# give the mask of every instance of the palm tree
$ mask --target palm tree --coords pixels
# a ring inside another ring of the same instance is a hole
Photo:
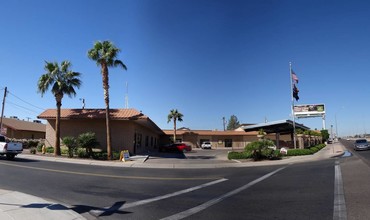
[[[179,121],[183,121],[182,116],[183,118],[183,114],[179,112],[178,111],[177,109],[174,109],[170,110],[170,112],[168,116],[168,120],[167,123],[169,123],[172,119],[174,123],[174,133],[173,140],[175,144],[176,141],[176,122]]]
[[[51,91],[54,96],[56,101],[57,111],[55,127],[55,132],[56,134],[54,155],[57,156],[61,155],[60,146],[60,115],[61,111],[62,99],[65,94],[71,97],[76,95],[75,87],[79,88],[81,85],[81,81],[79,78],[82,73],[70,71],[71,63],[68,61],[62,61],[60,65],[56,62],[49,62],[45,61],[45,65],[44,68],[46,72],[39,78],[38,83],[38,91],[42,96],[51,86]]]
[[[109,102],[109,76],[108,67],[115,67],[119,66],[126,70],[128,69],[125,64],[121,60],[115,59],[120,51],[121,50],[114,46],[112,42],[108,41],[97,41],[94,45],[94,47],[88,51],[88,57],[92,60],[96,61],[97,66],[101,66],[102,82],[103,80],[104,97],[106,108],[106,128],[107,144],[107,148],[108,160],[112,160],[111,145],[110,125]]]

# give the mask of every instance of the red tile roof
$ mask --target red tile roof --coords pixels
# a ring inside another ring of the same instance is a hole
[[[105,109],[61,109],[61,119],[105,119]],[[148,117],[135,109],[110,109],[110,113],[111,119],[122,120],[147,119]],[[54,119],[56,118],[57,110],[55,109],[47,109],[38,116],[39,119]]]

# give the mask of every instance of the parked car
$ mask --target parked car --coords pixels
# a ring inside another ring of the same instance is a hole
[[[327,140],[327,144],[332,144],[333,143],[333,139],[328,138],[330,139]]]
[[[212,147],[212,146],[211,142],[207,141],[205,143],[204,141],[201,145],[201,148],[204,149],[211,149]]]
[[[162,152],[162,151],[173,152],[188,152],[192,150],[192,148],[191,146],[184,143],[174,143],[176,144],[172,144],[161,146],[159,147],[159,151]]]
[[[23,149],[23,147],[22,143],[12,142],[7,141],[5,137],[4,136],[0,136],[0,155],[6,155],[6,158],[10,160],[14,159],[16,155],[22,153]]]
[[[367,140],[365,139],[357,139],[354,144],[354,150],[366,150],[370,149],[370,146]]]

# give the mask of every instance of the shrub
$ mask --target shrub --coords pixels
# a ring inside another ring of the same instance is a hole
[[[50,154],[54,153],[54,148],[52,147],[47,147],[46,149],[46,153],[52,153]]]
[[[253,159],[256,160],[270,159],[270,158],[274,157],[274,150],[267,147],[274,146],[274,142],[270,140],[262,140],[260,141],[255,141],[248,144],[245,148],[245,152],[249,152],[251,154]]]
[[[71,136],[66,136],[68,137],[63,137],[62,141],[64,145],[68,148],[66,154],[67,152],[68,157],[72,158],[77,148],[77,140],[76,138]]]
[[[86,149],[78,148],[77,147],[76,153],[77,151],[77,156],[80,158],[89,158],[90,156],[86,151]]]
[[[86,150],[86,152],[90,158],[93,154],[92,148],[98,146],[99,144],[96,138],[95,133],[91,132],[87,132],[79,135],[77,140],[79,147],[87,149]]]
[[[228,158],[229,160],[236,159],[247,159],[251,158],[252,154],[250,152],[244,151],[242,152],[229,152],[228,154]]]
[[[36,154],[36,149],[37,148],[33,147],[31,148],[30,149],[30,153],[32,154]]]
[[[34,140],[29,140],[28,143],[28,147],[30,148],[34,148],[38,146],[39,142],[40,141]]]
[[[103,152],[95,152],[92,154],[92,158],[98,160],[107,160],[108,156],[106,155],[108,155],[106,151],[101,151]],[[120,152],[113,152],[113,160],[119,160],[120,156]]]
[[[42,148],[44,145],[44,143],[39,142],[39,144],[37,146],[37,152],[42,152]]]

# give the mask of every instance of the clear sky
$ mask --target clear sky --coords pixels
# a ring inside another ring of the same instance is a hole
[[[118,57],[127,65],[128,70],[110,69],[110,108],[125,108],[126,81],[128,85],[129,107],[142,111],[163,129],[172,129],[172,123],[167,124],[167,116],[171,109],[177,108],[184,116],[184,121],[177,125],[197,129],[223,129],[222,117],[229,119],[231,115],[236,115],[241,123],[258,123],[291,118],[291,94],[289,68],[289,61],[299,78],[299,104],[311,104],[324,103],[327,109],[326,126],[337,125],[339,135],[345,135],[370,132],[370,5],[370,1],[274,0],[65,0],[1,0],[0,5],[0,70],[1,74],[0,87],[1,98],[6,85],[10,92],[6,100],[5,116],[17,116],[22,119],[35,119],[44,109],[55,108],[55,100],[50,91],[42,97],[37,91],[37,81],[44,72],[44,62],[69,60],[73,64],[72,70],[82,73],[82,85],[75,98],[64,97],[62,108],[82,108],[80,98],[86,98],[86,108],[105,108],[100,70],[95,63],[87,58],[87,52],[96,40],[110,40],[122,50]],[[315,129],[322,129],[322,118],[310,118],[296,121]]]

